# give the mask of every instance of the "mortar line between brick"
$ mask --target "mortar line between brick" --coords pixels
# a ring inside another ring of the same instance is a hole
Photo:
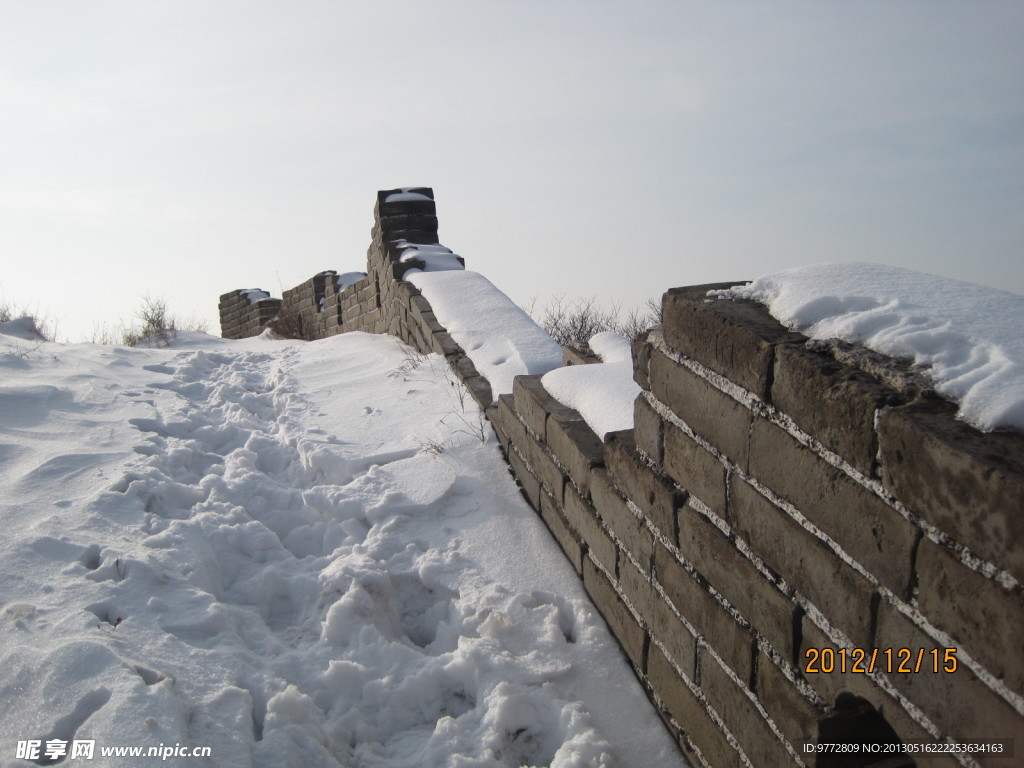
[[[723,719],[709,703],[706,696],[701,688],[690,680],[689,676],[680,669],[671,656],[667,648],[656,638],[652,636],[652,643],[660,649],[669,665],[673,668],[693,695],[703,706],[706,712],[713,722],[717,725],[729,744],[738,754],[743,763],[748,768],[756,768],[747,756],[739,743],[726,725]],[[728,668],[723,661],[723,667]]]

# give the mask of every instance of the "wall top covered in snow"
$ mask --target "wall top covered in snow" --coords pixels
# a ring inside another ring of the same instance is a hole
[[[754,299],[767,305],[772,315],[789,328],[821,340],[837,339],[862,344],[884,355],[911,361],[933,382],[936,392],[959,404],[959,417],[984,431],[1007,427],[1024,430],[1024,296],[957,280],[871,263],[845,263],[805,266],[768,275],[719,295]]]

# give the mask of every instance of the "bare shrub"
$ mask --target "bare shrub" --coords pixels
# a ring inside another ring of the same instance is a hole
[[[661,322],[660,303],[652,299],[642,308],[633,308],[627,312],[624,319],[620,319],[620,305],[614,304],[610,307],[601,307],[594,297],[576,299],[569,302],[562,296],[557,296],[543,307],[538,315],[535,310],[535,302],[531,303],[529,311],[543,328],[562,346],[585,350],[591,337],[598,333],[612,331],[632,340],[652,326]]]
[[[121,322],[112,326],[105,325],[94,329],[91,339],[92,343],[131,346],[167,346],[176,338],[178,331],[189,331],[208,332],[209,326],[205,320],[193,317],[183,321],[169,313],[166,300],[161,297],[156,298],[147,294],[143,299],[141,308],[136,312],[136,322],[130,323]]]

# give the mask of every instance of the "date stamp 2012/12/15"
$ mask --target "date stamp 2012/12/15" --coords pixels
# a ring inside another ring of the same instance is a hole
[[[905,674],[913,674],[925,672],[938,673],[955,673],[958,667],[955,648],[931,649],[918,648],[852,649],[823,647],[825,648],[809,648],[804,652],[805,661],[803,672],[809,674],[840,672],[871,674],[878,672]]]

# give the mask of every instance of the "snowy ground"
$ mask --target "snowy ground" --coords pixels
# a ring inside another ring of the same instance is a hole
[[[191,334],[168,349],[132,349],[33,342],[21,325],[0,326],[0,522],[0,766],[47,764],[16,757],[19,740],[59,746],[94,740],[97,765],[334,766],[679,766],[683,763],[560,551],[517,493],[492,440],[480,443],[478,415],[469,397],[460,403],[439,359],[412,357],[392,337],[349,334],[309,344],[258,339],[232,342]],[[102,758],[102,747],[210,746],[212,758]]]

